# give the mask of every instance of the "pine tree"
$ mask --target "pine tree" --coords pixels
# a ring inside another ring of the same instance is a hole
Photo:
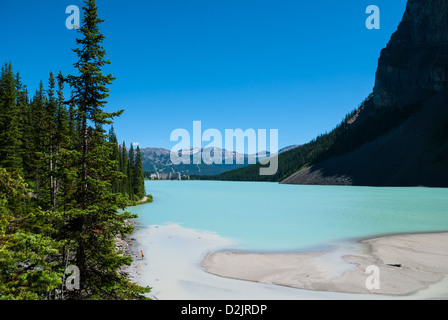
[[[116,251],[115,236],[130,234],[134,228],[124,221],[137,216],[117,211],[129,205],[129,201],[144,194],[142,190],[141,155],[138,147],[135,155],[132,145],[129,155],[124,143],[120,147],[112,125],[108,136],[103,127],[112,124],[113,117],[121,115],[122,111],[111,113],[103,112],[113,75],[102,75],[102,67],[108,64],[102,44],[104,36],[99,33],[97,11],[95,0],[85,0],[84,22],[80,32],[82,39],[77,40],[79,48],[73,50],[78,56],[77,68],[79,74],[63,77],[61,71],[56,78],[51,71],[47,91],[41,80],[38,88],[31,101],[18,73],[14,76],[11,64],[6,64],[1,68],[0,83],[0,293],[1,298],[34,299],[64,299],[69,298],[88,299],[143,299],[142,293],[149,292],[149,288],[144,288],[130,282],[126,274],[120,271],[123,266],[131,264],[132,258],[122,256]],[[75,264],[81,270],[81,291],[63,293],[63,271],[68,264]],[[64,102],[64,83],[70,84],[71,98]],[[23,175],[29,184],[24,184]]]
[[[68,111],[68,124],[69,130],[70,148],[72,149],[76,148],[79,144],[79,142],[77,139],[79,136],[78,131],[79,133],[79,123],[78,118],[76,112],[74,101],[73,91],[71,91],[71,96]]]
[[[17,107],[19,111],[20,122],[21,144],[21,152],[23,171],[25,178],[29,178],[31,170],[31,154],[32,146],[31,148],[32,138],[31,119],[30,106],[28,96],[27,87],[22,83],[21,78],[18,71],[15,78],[16,92],[16,101]]]
[[[69,118],[69,114],[66,107],[65,103],[64,92],[63,93],[64,87],[64,80],[61,70],[57,77],[58,81],[57,100],[57,111],[56,115],[57,119],[56,144],[57,152],[62,148],[69,149],[71,144],[70,139],[71,138],[70,134],[72,129],[70,127],[71,124]]]
[[[125,143],[126,142],[123,142],[120,149],[121,150],[120,165],[120,170],[124,175],[121,182],[121,187],[122,193],[125,197],[129,199],[129,191],[128,184],[129,186],[128,179],[128,171],[129,161],[127,149]]]
[[[0,86],[0,126],[2,129],[0,132],[0,166],[1,166],[11,171],[17,170],[21,172],[22,170],[22,152],[21,148],[22,144],[20,126],[21,128],[21,119],[20,112],[16,103],[16,83],[11,64],[11,63],[4,65],[1,71]]]
[[[74,65],[80,74],[67,76],[66,80],[73,89],[73,98],[67,102],[76,104],[81,126],[79,137],[81,142],[80,157],[79,179],[77,183],[78,205],[78,216],[70,223],[76,243],[75,263],[80,270],[81,290],[75,294],[77,298],[113,299],[134,298],[139,298],[141,293],[149,290],[137,286],[129,282],[126,275],[120,272],[121,266],[131,263],[131,258],[119,256],[115,249],[114,237],[118,234],[126,234],[132,232],[132,227],[125,225],[124,220],[133,216],[128,213],[117,213],[118,208],[125,208],[126,202],[122,196],[110,191],[112,181],[117,174],[114,170],[114,163],[111,159],[111,146],[108,142],[103,126],[107,124],[112,124],[112,118],[120,115],[122,111],[110,113],[104,111],[109,90],[106,86],[111,84],[114,77],[110,75],[103,75],[102,68],[111,62],[105,60],[105,50],[101,45],[105,37],[100,32],[98,26],[103,20],[98,18],[95,0],[85,0],[83,25],[79,31],[82,37],[76,41],[80,47],[73,50],[78,55],[78,60]]]
[[[44,153],[48,159],[48,165],[49,189],[50,193],[50,208],[51,212],[54,212],[56,208],[57,192],[56,179],[55,175],[56,163],[57,141],[56,142],[57,128],[57,118],[58,104],[55,97],[55,80],[53,72],[50,72],[49,84],[48,93],[48,100],[46,104],[46,118],[45,118],[47,130],[45,131],[48,136],[49,137],[44,140],[48,141],[48,145],[45,146]]]
[[[63,243],[53,239],[47,234],[51,232],[48,222],[48,214],[38,209],[29,212],[26,207],[29,191],[24,181],[20,176],[7,173],[4,168],[0,168],[0,292],[0,298],[5,299],[46,299],[49,293],[61,284],[61,271],[52,257],[57,254]]]
[[[135,169],[134,150],[132,142],[129,149],[128,157],[129,156],[128,162],[127,173],[128,181],[127,190],[129,197],[129,201],[134,201],[134,179],[135,175],[134,174]]]
[[[118,172],[122,172],[120,170],[120,164],[121,156],[120,152],[117,138],[113,127],[112,125],[109,131],[109,142],[111,145],[112,151],[111,156],[111,160],[114,161],[114,171]],[[112,183],[112,192],[115,193],[121,192],[121,181],[123,178],[123,174],[121,174],[117,176],[117,177]]]
[[[137,146],[136,151],[135,161],[134,168],[134,194],[136,194],[139,199],[143,198],[145,195],[144,176],[142,162],[141,152],[139,146]]]
[[[42,120],[47,118],[45,106],[47,102],[43,82],[40,80],[39,88],[36,92],[30,104],[30,117],[31,149],[30,147],[31,155],[31,170],[30,175],[32,176],[32,180],[35,185],[34,190],[39,201],[43,196],[43,192],[41,192],[41,188],[43,185],[42,172],[42,168],[44,164],[42,151],[44,152],[46,144],[46,122]]]

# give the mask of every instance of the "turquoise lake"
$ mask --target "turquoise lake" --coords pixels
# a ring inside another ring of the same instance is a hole
[[[328,186],[283,185],[276,183],[253,182],[189,181],[146,181],[146,192],[152,194],[155,199],[152,203],[129,208],[128,211],[138,214],[141,225],[155,225],[178,224],[183,227],[197,230],[213,232],[236,241],[240,250],[275,251],[308,250],[330,246],[340,241],[393,233],[443,231],[448,231],[448,189],[438,188],[407,188]]]

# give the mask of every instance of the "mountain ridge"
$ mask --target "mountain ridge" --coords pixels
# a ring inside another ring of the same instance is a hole
[[[358,148],[344,155],[334,155],[297,172],[280,182],[287,184],[313,184],[387,186],[417,186],[448,187],[448,136],[446,132],[448,125],[448,31],[448,2],[441,0],[409,0],[402,20],[386,47],[381,52],[375,77],[375,84],[372,95],[373,109],[404,111],[408,105],[417,105],[403,122],[371,141],[366,142]],[[367,117],[376,111],[371,109],[359,112]],[[363,120],[356,120],[358,125],[363,125]]]
[[[244,154],[230,151],[216,147],[210,148],[194,148],[192,147],[182,150],[192,157],[195,153],[202,152],[201,164],[194,164],[192,160],[189,164],[184,164],[182,163],[174,165],[171,160],[171,151],[165,148],[151,147],[147,147],[145,148],[140,148],[142,159],[143,168],[145,172],[174,173],[180,172],[183,175],[214,175],[250,165],[250,161],[256,162],[265,157],[258,156],[263,152],[256,154]],[[215,152],[221,152],[222,164],[208,164],[203,161],[208,159],[207,155],[213,156]],[[280,153],[296,148],[299,145],[290,145],[279,150]],[[226,159],[232,162],[232,164],[225,164]],[[242,164],[237,163],[237,160],[242,161]],[[265,152],[268,157],[270,152]]]
[[[220,180],[261,181],[274,181],[286,184],[386,186],[413,186],[448,187],[448,0],[408,0],[403,18],[387,45],[380,53],[373,91],[358,108],[349,113],[331,132],[320,135],[305,145],[279,155],[278,172],[272,176],[259,176],[259,164],[226,172],[210,178]]]

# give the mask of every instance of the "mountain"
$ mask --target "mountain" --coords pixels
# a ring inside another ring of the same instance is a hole
[[[448,64],[448,2],[444,0],[409,0],[402,20],[397,30],[392,36],[386,48],[382,50],[379,60],[373,96],[375,105],[381,107],[390,107],[395,104],[402,105],[407,101],[419,99],[426,93],[439,93],[447,90]]]
[[[171,160],[171,151],[163,148],[141,148],[142,162],[144,171],[151,172],[167,173],[172,172],[179,172],[184,175],[214,175],[222,173],[226,171],[244,167],[249,165],[249,161],[257,161],[257,155],[250,155],[232,152],[218,148],[211,148],[203,149],[193,148],[182,150],[186,154],[190,155],[190,164],[184,164],[182,163],[174,165]],[[215,164],[206,156],[209,155],[214,156],[215,152],[221,153],[222,161],[223,164]],[[200,164],[194,164],[192,159],[197,152],[202,152],[203,160]],[[231,161],[234,164],[225,164],[225,160]],[[237,160],[243,161],[243,164],[237,164]]]
[[[372,140],[366,142],[354,150],[343,155],[334,155],[325,160],[303,169],[281,182],[284,183],[309,184],[338,184],[388,186],[425,186],[448,187],[448,2],[444,0],[409,0],[402,21],[397,30],[392,36],[386,48],[382,50],[378,63],[373,94],[370,101],[358,112],[364,119],[355,120],[352,125],[369,126],[369,118],[380,112],[398,113],[396,116],[407,115],[397,126]]]
[[[204,148],[200,149],[191,147],[182,151],[186,154],[190,155],[190,164],[180,164],[174,165],[171,160],[170,150],[162,148],[141,148],[142,162],[144,171],[149,172],[169,173],[179,172],[183,175],[211,176],[216,175],[233,170],[246,167],[255,162],[258,162],[262,157],[256,154],[245,154],[229,151],[215,147],[211,148]],[[212,158],[216,152],[221,154],[222,164],[216,164],[212,163]],[[193,156],[199,152],[202,152],[202,160],[200,164],[193,164]],[[290,145],[279,150],[279,154],[293,149],[299,147],[296,145]],[[266,152],[266,156],[270,156],[270,152]],[[225,164],[226,161],[231,162],[231,164]],[[236,162],[243,162],[241,165]]]
[[[214,179],[231,180],[256,180],[279,181],[286,184],[352,185],[375,186],[415,186],[448,187],[448,0],[409,0],[402,20],[386,47],[380,53],[373,91],[357,109],[349,113],[342,122],[329,133],[321,135],[308,143],[279,155],[279,169],[276,175],[264,177],[258,174],[259,164],[217,175]]]
[[[278,153],[280,154],[294,149],[299,147],[301,145],[292,145],[285,147],[279,150]]]

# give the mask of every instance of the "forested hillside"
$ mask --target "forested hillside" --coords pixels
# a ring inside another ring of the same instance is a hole
[[[308,143],[278,155],[279,164],[277,173],[271,176],[262,176],[258,173],[261,163],[240,169],[229,171],[219,175],[210,177],[200,177],[203,179],[208,179],[250,181],[281,181],[303,168],[307,167],[326,159],[332,156],[345,154],[354,150],[363,144],[373,140],[379,136],[388,132],[399,125],[421,106],[418,102],[401,108],[374,109],[372,95],[368,95],[370,96],[355,110],[346,115],[345,119],[330,132],[320,135]]]

